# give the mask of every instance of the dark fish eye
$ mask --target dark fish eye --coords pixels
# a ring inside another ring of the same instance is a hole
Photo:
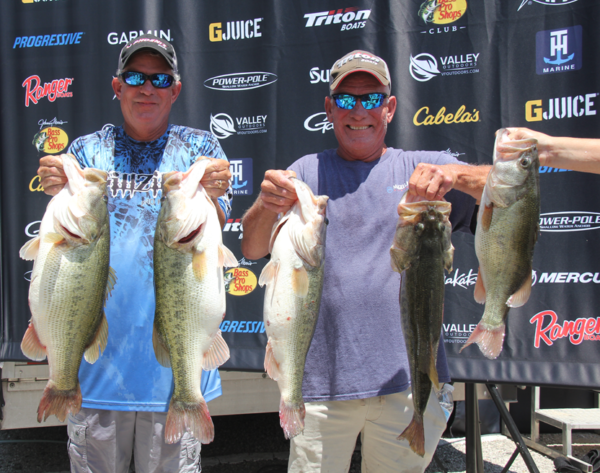
[[[523,158],[520,163],[522,167],[526,168],[527,167],[531,164],[531,159],[529,158]]]
[[[329,225],[329,222],[328,217],[327,219],[326,216],[324,221],[326,225]]]
[[[107,195],[103,195],[102,199],[103,199],[104,202],[108,202],[108,197]]]
[[[162,202],[164,202],[166,200],[166,196],[162,196],[160,200]]]

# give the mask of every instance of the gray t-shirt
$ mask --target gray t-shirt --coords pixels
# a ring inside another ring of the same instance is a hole
[[[391,269],[389,250],[392,244],[398,218],[397,206],[408,187],[408,181],[418,163],[445,164],[462,163],[447,153],[426,151],[406,151],[390,148],[380,159],[371,162],[347,161],[338,156],[335,149],[305,156],[288,167],[317,194],[329,196],[327,215],[329,222],[327,233],[324,286],[319,319],[306,362],[303,391],[305,401],[345,400],[365,398],[405,391],[410,383],[410,372],[401,325],[399,301],[400,275]],[[475,200],[466,194],[452,190],[445,196],[452,204],[451,220],[453,229],[468,231],[474,210]],[[440,343],[437,366],[440,382],[450,381],[444,346]]]

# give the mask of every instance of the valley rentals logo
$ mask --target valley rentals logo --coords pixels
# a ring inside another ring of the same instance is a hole
[[[420,82],[425,82],[439,75],[446,76],[479,73],[478,60],[480,53],[472,53],[456,55],[440,56],[441,72],[436,57],[428,53],[421,53],[414,56],[410,55],[410,73],[413,78]]]
[[[219,139],[225,139],[234,134],[242,135],[267,133],[266,125],[267,115],[261,115],[231,118],[231,116],[225,113],[219,113],[215,115],[210,114],[210,131]]]

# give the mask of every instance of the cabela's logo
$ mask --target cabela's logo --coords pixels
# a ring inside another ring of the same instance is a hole
[[[32,75],[25,80],[21,86],[26,88],[25,105],[28,108],[30,100],[33,104],[37,104],[40,99],[46,96],[50,102],[54,102],[56,98],[69,97],[73,96],[73,92],[68,92],[68,88],[72,83],[74,79],[72,78],[56,79],[51,82],[41,85],[40,77],[36,75]]]
[[[237,296],[243,296],[252,292],[257,287],[257,279],[255,274],[251,270],[244,268],[235,268],[228,270],[225,274],[225,289],[229,294]]]
[[[56,154],[62,152],[67,146],[69,141],[67,133],[59,127],[46,127],[39,131],[34,137],[32,143],[39,152],[50,154]]]
[[[441,25],[454,22],[461,18],[465,13],[467,9],[467,4],[466,0],[426,0],[421,5],[419,9],[418,16],[427,24],[431,23]]]
[[[413,122],[416,126],[465,123],[475,122],[479,121],[479,111],[474,108],[472,112],[467,112],[465,106],[461,105],[455,113],[447,113],[446,107],[441,107],[435,115],[429,113],[429,107],[426,106],[419,109],[413,117]]]

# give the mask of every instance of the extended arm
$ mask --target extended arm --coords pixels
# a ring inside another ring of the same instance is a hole
[[[583,172],[600,174],[600,139],[586,138],[560,137],[554,137],[525,128],[508,128],[510,139],[516,139],[535,138],[538,142],[538,152],[541,165],[546,166]]]
[[[258,259],[265,256],[269,253],[269,242],[272,228],[278,217],[279,213],[286,213],[297,199],[294,186],[288,177],[297,175],[292,171],[268,170],[261,185],[261,192],[255,202],[245,214],[242,219],[243,237],[241,244],[242,254],[249,259]]]

